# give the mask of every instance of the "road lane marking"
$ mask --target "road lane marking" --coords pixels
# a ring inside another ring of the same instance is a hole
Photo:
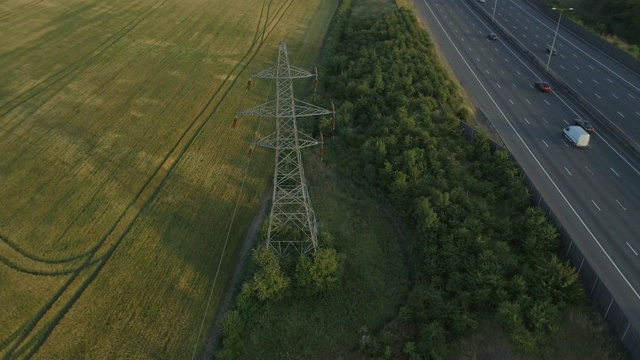
[[[638,254],[628,242],[626,242],[626,243],[636,256],[638,256]]]
[[[545,119],[547,118],[542,117],[542,118],[545,123],[549,124],[547,120]]]
[[[510,98],[509,100],[513,106],[514,103]]]
[[[626,211],[626,209],[620,202],[620,200],[619,202],[616,198],[616,201],[622,209]]]
[[[574,65],[575,68],[579,70],[580,68],[576,65]]]
[[[595,200],[591,200],[591,201],[598,210],[601,211],[601,210],[598,205],[593,201]]]
[[[516,72],[519,74],[517,75],[521,75],[521,74],[517,69]]]
[[[632,94],[628,93],[628,96],[632,98],[632,99],[636,99],[635,98]]]
[[[624,118],[624,115],[620,112],[618,111],[617,113],[622,117]]]
[[[549,147],[549,146],[542,138],[542,141],[545,145],[548,149]]]
[[[486,68],[485,70],[488,75],[489,73],[489,72]]]
[[[597,84],[599,84],[597,80],[595,79],[593,79],[593,82]]]
[[[588,67],[593,70],[596,69],[594,67],[589,64],[588,63]]]
[[[572,176],[571,172],[565,167],[563,168],[568,172],[570,176]]]
[[[593,233],[564,194],[525,141],[515,128],[513,124],[499,106],[478,76],[473,70],[470,65],[445,29],[429,4],[426,0],[422,0],[431,13],[449,41],[480,86],[491,100],[521,143],[551,183],[575,216],[598,246],[604,255],[621,277],[639,301],[640,295],[614,261],[598,239]],[[568,147],[567,142],[563,141],[564,145]]]
[[[496,83],[497,87],[500,88],[501,88],[499,84],[500,83]]]
[[[601,96],[599,96],[596,92],[595,95],[596,96],[600,99],[602,99]]]
[[[516,87],[515,83],[512,83],[512,85],[515,89]],[[637,114],[640,115],[640,113]]]
[[[613,82],[611,79],[607,78],[607,79],[610,83],[614,83]]]
[[[593,175],[595,174],[588,168],[589,167],[585,165],[585,168]]]
[[[636,114],[640,116],[640,112],[636,112]]]
[[[612,95],[614,98],[619,99],[615,94],[612,94]]]
[[[576,79],[578,82],[582,84],[582,81],[580,79]]]
[[[527,99],[525,97],[525,101],[529,104],[531,104],[531,102]]]
[[[524,118],[524,120],[528,123],[526,124],[530,124],[530,122],[526,119],[528,118]]]
[[[560,65],[560,67],[564,70],[565,69],[564,66]]]
[[[550,105],[550,103],[546,100],[543,101],[548,105]]]
[[[613,172],[613,173],[619,177],[621,176],[612,168],[609,169]]]

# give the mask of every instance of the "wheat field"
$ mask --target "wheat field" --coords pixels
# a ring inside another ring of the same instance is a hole
[[[246,155],[254,132],[267,134],[273,130],[273,120],[242,118],[234,130],[231,125],[236,110],[263,103],[273,94],[273,83],[256,81],[250,92],[244,93],[249,74],[274,65],[280,39],[286,39],[290,59],[297,67],[312,68],[339,0],[133,0],[94,1],[4,0],[0,4],[0,190],[0,358],[70,359],[91,358],[193,358],[201,354],[206,338],[233,271],[247,230],[270,183],[273,169],[273,151],[257,150],[250,162]]]

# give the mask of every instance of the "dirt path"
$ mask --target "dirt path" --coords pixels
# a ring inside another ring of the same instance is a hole
[[[264,194],[260,202],[259,210],[251,224],[249,231],[246,236],[238,262],[226,291],[224,298],[219,308],[215,317],[214,325],[207,339],[204,353],[201,360],[209,360],[214,358],[214,352],[218,346],[220,340],[222,329],[222,322],[224,314],[228,311],[232,304],[238,288],[240,278],[251,250],[259,232],[261,224],[264,219],[271,196],[271,191]]]

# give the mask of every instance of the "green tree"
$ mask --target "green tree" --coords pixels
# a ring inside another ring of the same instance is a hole
[[[320,293],[325,292],[337,284],[341,277],[342,269],[340,257],[336,250],[331,248],[322,248],[310,257],[306,255],[300,256],[296,268],[296,281],[299,286],[306,289],[312,293]]]
[[[283,272],[277,255],[268,246],[264,245],[255,249],[253,253],[253,259],[258,266],[258,270],[249,284],[247,291],[255,295],[258,299],[263,301],[281,295],[288,286],[290,281]]]

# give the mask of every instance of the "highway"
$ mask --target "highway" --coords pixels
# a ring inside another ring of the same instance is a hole
[[[505,143],[587,259],[636,328],[640,329],[640,207],[640,169],[636,158],[626,155],[609,135],[597,131],[587,149],[574,148],[562,135],[562,129],[578,117],[593,120],[562,91],[543,93],[534,88],[533,83],[540,78],[546,80],[544,73],[509,42],[504,41],[488,19],[480,16],[467,1],[435,0],[418,0],[415,4],[440,52],[468,94],[494,125]],[[566,71],[567,82],[573,81],[584,96],[596,102],[599,97],[611,97],[620,103],[607,103],[602,107],[609,117],[619,116],[617,126],[633,129],[640,128],[639,121],[629,124],[621,120],[634,117],[633,103],[640,100],[639,85],[611,74],[623,72],[620,66],[597,58],[596,51],[582,42],[558,35],[559,55],[551,58],[551,67]],[[499,0],[495,19],[511,24],[521,40],[535,42],[543,57],[546,44],[550,44],[555,28],[553,22],[518,1]],[[498,39],[494,41],[487,39],[490,32],[498,33]],[[488,0],[483,6],[492,11],[494,0]],[[517,30],[519,26],[527,26],[531,32]],[[592,87],[598,81],[602,87]]]

